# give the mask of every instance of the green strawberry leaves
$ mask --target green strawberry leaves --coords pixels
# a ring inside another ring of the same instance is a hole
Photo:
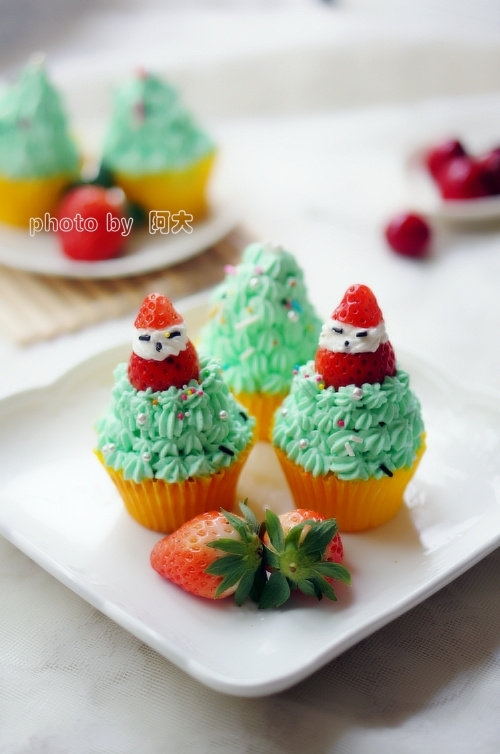
[[[236,604],[240,605],[252,594],[256,595],[255,585],[262,582],[262,576],[260,572],[264,570],[263,553],[263,545],[259,535],[260,525],[245,501],[239,504],[244,519],[223,509],[220,510],[241,538],[238,540],[228,538],[222,538],[206,544],[208,546],[227,553],[213,562],[205,569],[206,573],[222,577],[214,597],[218,597],[227,589],[238,584],[234,597]]]
[[[219,596],[228,588],[238,585],[234,597],[237,604],[241,606],[248,597],[256,603],[260,609],[279,607],[287,602],[292,592],[297,590],[320,600],[325,597],[333,601],[337,599],[331,583],[332,579],[350,584],[350,574],[342,565],[324,560],[326,549],[338,530],[335,518],[318,521],[308,519],[295,526],[285,535],[278,516],[267,509],[264,530],[244,500],[239,505],[244,518],[220,509],[230,524],[239,535],[239,539],[223,538],[210,542],[208,546],[226,553],[212,563],[205,569],[207,573],[222,577],[215,596]],[[266,546],[261,539],[266,530],[270,543]]]
[[[306,520],[293,527],[285,537],[278,516],[268,509],[266,515],[266,526],[270,544],[264,547],[264,562],[272,573],[264,587],[259,602],[259,608],[278,607],[287,601],[293,589],[321,600],[324,596],[333,601],[337,599],[330,580],[333,579],[350,584],[350,575],[346,568],[341,565],[324,560],[326,548],[338,531],[335,519],[327,519],[323,521]]]

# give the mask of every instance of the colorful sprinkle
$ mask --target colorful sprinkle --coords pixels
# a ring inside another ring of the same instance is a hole
[[[351,457],[355,456],[354,450],[353,449],[349,442],[346,442],[345,444],[345,448],[348,455]]]
[[[244,421],[248,421],[248,417],[244,412],[240,411],[239,414],[242,418]]]
[[[318,389],[320,390],[324,390],[325,388],[325,384],[321,382],[321,383],[318,384]]]
[[[393,477],[393,472],[389,470],[385,464],[381,464],[379,467],[383,472],[385,474],[390,477]]]
[[[241,329],[246,327],[256,322],[261,318],[257,314],[250,317],[235,324],[234,329]]]
[[[357,443],[363,443],[363,438],[362,438],[358,436],[354,435],[350,437],[350,440]]]
[[[177,415],[177,417],[179,420],[183,420],[184,418],[184,414],[181,412],[180,411]]]
[[[241,352],[240,358],[241,360],[245,360],[251,356],[255,351],[255,347],[250,347],[247,349],[242,353]]]
[[[182,394],[181,396],[181,400],[185,401],[187,400],[187,396],[186,394]]]
[[[225,265],[224,270],[227,275],[235,275],[237,271],[236,267],[233,265],[227,264],[229,265]]]
[[[345,424],[344,420],[338,420],[337,424],[339,425],[337,426],[343,427]]]
[[[197,394],[200,396],[204,395],[203,394],[203,390],[199,390]]]
[[[223,445],[219,445],[218,447],[220,451],[230,456],[234,456],[235,455],[234,451],[230,449]]]

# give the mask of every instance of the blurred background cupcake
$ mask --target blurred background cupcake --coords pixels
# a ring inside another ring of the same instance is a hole
[[[43,60],[39,59],[29,63],[16,82],[0,92],[0,220],[13,225],[28,226],[30,218],[43,216],[47,212],[51,214],[55,211],[64,188],[78,178],[79,158],[76,146],[69,133],[67,120],[61,97],[49,80]]]
[[[315,351],[321,323],[308,299],[303,273],[292,254],[279,245],[268,243],[253,243],[245,249],[242,261],[238,266],[228,266],[225,281],[216,290],[214,296],[215,305],[211,318],[202,331],[200,349],[219,358],[222,362],[224,378],[236,397],[257,420],[257,439],[269,441],[270,427],[273,414],[288,392],[292,380],[294,368],[311,358]]]
[[[111,171],[117,184],[121,186],[129,198],[148,211],[158,211],[176,213],[182,210],[199,220],[207,211],[206,188],[215,157],[215,146],[210,136],[201,129],[181,102],[175,88],[155,75],[141,70],[116,89],[112,117],[105,139],[102,160],[104,167]]]

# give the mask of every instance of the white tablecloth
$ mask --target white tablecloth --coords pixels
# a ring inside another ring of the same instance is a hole
[[[224,176],[234,187],[249,227],[290,247],[305,270],[311,295],[321,311],[328,313],[350,282],[368,282],[378,294],[395,347],[403,346],[467,384],[500,389],[499,332],[500,237],[497,229],[457,231],[439,226],[434,258],[420,265],[390,254],[379,231],[385,217],[409,202],[402,164],[408,148],[421,140],[458,131],[478,145],[498,143],[500,116],[498,85],[498,13],[494,3],[471,4],[419,3],[419,13],[402,3],[384,25],[367,2],[344,3],[337,12],[305,2],[293,3],[293,12],[280,16],[282,3],[273,3],[270,12],[249,1],[242,15],[227,13],[222,2],[212,16],[202,4],[192,3],[192,17],[155,3],[139,5],[51,4],[63,17],[59,28],[42,21],[38,32],[19,26],[16,46],[3,45],[0,58],[7,71],[31,49],[45,47],[50,51],[56,76],[66,86],[88,70],[92,76],[112,78],[118,66],[155,61],[175,70],[188,95],[208,117],[221,144]],[[266,699],[237,699],[206,689],[103,616],[1,538],[0,543],[0,754],[208,752],[351,752],[355,754],[443,752],[494,754],[500,746],[500,554],[498,550],[444,589],[293,688]],[[126,339],[131,318],[122,318],[67,337],[21,349],[0,340],[1,395],[48,381],[94,351]],[[12,29],[27,3],[2,2],[0,9]],[[92,90],[68,91],[73,112],[83,114]],[[154,46],[141,47],[148,33],[169,19],[173,35],[154,33]],[[124,54],[127,29],[133,42],[130,54]],[[370,48],[370,63],[361,53]]]

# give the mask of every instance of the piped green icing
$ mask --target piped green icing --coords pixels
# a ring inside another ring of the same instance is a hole
[[[221,376],[220,365],[213,360],[201,359],[200,383],[194,379],[183,389],[172,387],[165,391],[137,391],[131,384],[127,375],[127,365],[123,363],[117,366],[111,404],[97,425],[97,448],[103,455],[105,464],[117,471],[121,470],[125,480],[131,479],[138,483],[147,478],[157,478],[172,482],[184,481],[190,477],[208,476],[231,465],[251,443],[254,421],[236,401],[229,391]],[[223,420],[220,416],[221,410],[227,414]]]
[[[388,472],[411,466],[421,445],[424,429],[419,401],[409,386],[409,375],[399,368],[394,377],[386,377],[382,383],[362,384],[362,398],[356,398],[353,385],[336,389],[332,387],[321,388],[320,376],[314,371],[313,361],[300,368],[293,381],[290,394],[276,413],[273,434],[273,444],[284,451],[290,459],[316,477],[332,472],[344,480],[381,478]]]
[[[212,354],[222,361],[225,381],[235,393],[264,392],[270,394],[287,393],[291,382],[293,368],[313,357],[317,346],[321,323],[308,299],[303,274],[291,253],[268,244],[254,243],[245,249],[241,263],[232,269],[214,293],[216,313],[202,330],[200,350]]]
[[[181,170],[190,166],[213,152],[215,148],[212,140],[195,122],[193,118],[181,102],[177,92],[171,85],[152,74],[139,74],[129,79],[115,90],[112,117],[103,147],[103,162],[109,169],[132,175],[153,174],[167,170]]]
[[[79,164],[79,157],[74,143],[68,133],[67,121],[60,96],[48,79],[45,69],[42,65],[32,64],[25,69],[17,82],[3,90],[0,96],[0,173],[10,178],[17,179],[43,178],[59,175],[77,175]]]

